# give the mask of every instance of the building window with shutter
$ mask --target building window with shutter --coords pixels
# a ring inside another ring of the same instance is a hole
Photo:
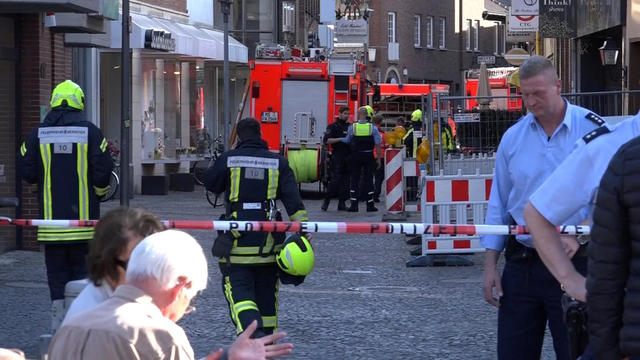
[[[429,48],[433,48],[433,17],[429,16],[427,16],[425,20],[426,40],[426,47]]]
[[[414,15],[414,47],[419,48],[421,47],[421,16],[419,15]]]
[[[391,43],[395,43],[396,41],[396,13],[394,12],[388,12],[388,42]]]
[[[439,28],[438,45],[439,49],[445,49],[446,47],[446,20],[444,17],[440,17],[439,20]]]

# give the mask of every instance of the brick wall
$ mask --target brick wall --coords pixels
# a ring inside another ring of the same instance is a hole
[[[71,50],[63,46],[63,34],[54,34],[44,27],[41,14],[29,14],[20,16],[17,25],[20,29],[20,42],[21,46],[20,59],[21,85],[22,100],[20,106],[22,129],[22,142],[31,131],[39,125],[41,106],[47,107],[53,87],[60,82],[71,77]],[[22,194],[23,218],[40,218],[38,207],[36,186],[22,182],[23,187]],[[39,249],[36,240],[36,232],[34,228],[25,228],[23,235],[23,247],[29,249]]]

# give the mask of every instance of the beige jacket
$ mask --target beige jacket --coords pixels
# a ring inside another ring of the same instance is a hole
[[[152,303],[152,299],[141,290],[129,285],[122,285],[117,288],[113,296],[92,310],[82,313],[71,319],[56,333],[49,347],[49,360],[70,360],[153,359],[190,360],[194,359],[193,350],[182,328],[163,316],[158,308]]]

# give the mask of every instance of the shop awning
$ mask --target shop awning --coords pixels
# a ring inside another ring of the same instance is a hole
[[[149,16],[131,13],[132,25],[130,43],[130,48],[154,48],[158,51],[162,51],[200,58],[205,60],[224,61],[224,40],[222,32]],[[229,41],[229,61],[237,63],[248,63],[248,48],[230,36]],[[94,36],[105,36],[109,37],[110,48],[116,49],[121,47],[121,20],[110,21],[108,34]],[[159,50],[157,45],[150,45],[149,34],[153,34],[156,38],[167,40],[165,45],[170,49]]]

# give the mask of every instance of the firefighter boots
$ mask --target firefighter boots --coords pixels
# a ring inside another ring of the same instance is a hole
[[[350,206],[347,210],[349,212],[358,212],[358,201],[356,200],[352,200]]]
[[[340,211],[346,211],[347,209],[346,205],[344,200],[339,200],[338,206],[337,210]]]
[[[328,208],[330,203],[330,198],[325,198],[321,207],[322,212],[323,211],[327,211]]]
[[[374,212],[379,210],[375,207],[374,202],[370,201],[368,203],[367,201],[367,206],[366,211],[369,212]]]

